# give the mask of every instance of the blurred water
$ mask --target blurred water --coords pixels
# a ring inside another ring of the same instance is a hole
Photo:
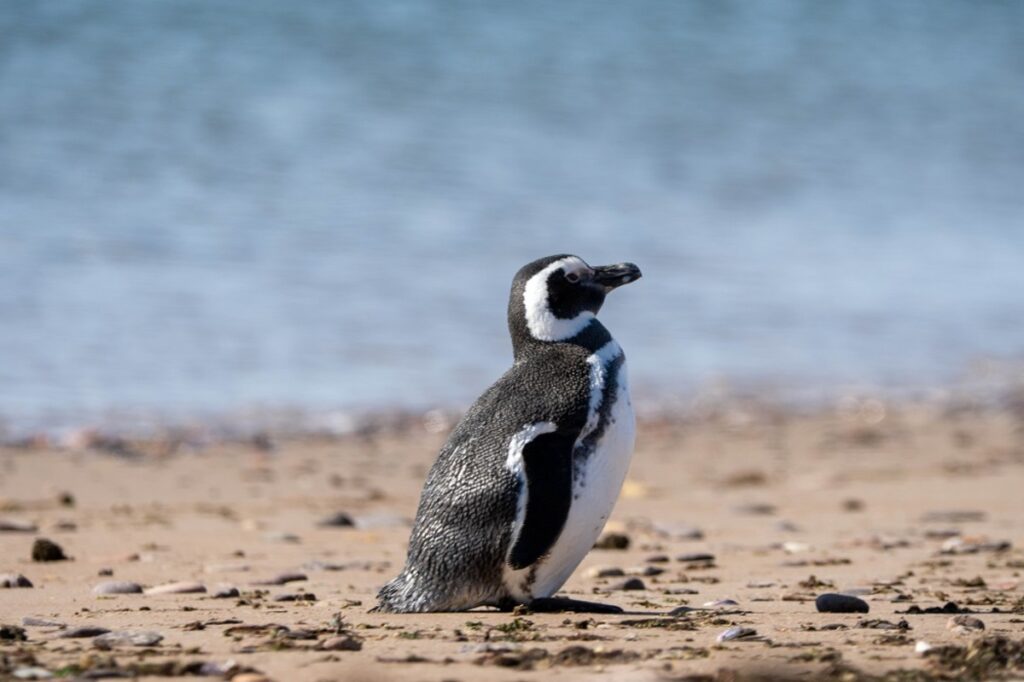
[[[85,421],[113,411],[185,415],[269,405],[304,409],[465,404],[509,364],[503,312],[509,279],[521,263],[566,250],[595,263],[633,260],[646,278],[611,297],[602,317],[628,350],[635,387],[650,396],[684,395],[715,377],[796,387],[944,385],[977,358],[1024,356],[1024,2],[758,2],[350,2],[53,0],[0,4],[0,414],[11,424]]]

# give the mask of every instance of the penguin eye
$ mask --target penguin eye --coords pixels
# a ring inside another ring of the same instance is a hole
[[[565,275],[566,280],[574,284],[580,282],[580,275],[574,272],[570,272]]]

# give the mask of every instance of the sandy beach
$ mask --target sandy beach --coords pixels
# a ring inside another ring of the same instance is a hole
[[[563,594],[620,605],[623,615],[501,613],[484,609],[467,613],[403,615],[369,613],[376,590],[399,570],[422,480],[451,423],[435,414],[339,437],[261,438],[242,443],[198,444],[187,438],[132,442],[81,433],[63,443],[30,442],[0,450],[0,571],[7,583],[30,582],[32,587],[0,589],[0,678],[64,677],[161,679],[201,673],[234,680],[501,680],[964,679],[1024,676],[1024,501],[1024,422],[1012,410],[955,405],[895,405],[864,399],[809,413],[741,403],[642,423],[631,473],[606,533],[608,549],[594,549],[566,585]],[[845,591],[868,603],[870,613],[818,613],[815,597]],[[38,538],[50,539],[70,559],[44,562],[31,559]],[[755,632],[719,642],[720,634],[736,625]],[[161,585],[186,583],[161,594]]]

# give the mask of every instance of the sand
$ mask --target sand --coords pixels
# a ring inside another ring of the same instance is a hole
[[[1024,422],[1010,410],[932,405],[888,405],[871,399],[809,414],[749,404],[642,422],[631,473],[607,530],[627,536],[629,549],[594,549],[563,589],[563,594],[620,605],[624,615],[501,613],[484,609],[467,613],[407,615],[369,613],[376,590],[399,570],[421,482],[446,433],[436,417],[335,438],[258,439],[248,443],[126,442],[80,437],[59,448],[40,441],[0,450],[0,523],[35,524],[37,531],[0,531],[0,573],[22,573],[35,587],[0,589],[0,624],[22,627],[27,641],[0,640],[0,677],[34,666],[63,675],[144,672],[143,679],[159,679],[200,669],[228,679],[317,680],[754,679],[894,676],[893,671],[918,671],[918,679],[954,679],[974,673],[962,665],[968,650],[979,675],[1024,675],[1024,654],[1012,649],[1024,636]],[[161,634],[157,645],[101,650],[93,639],[60,637],[78,625]],[[180,580],[202,583],[207,593],[95,595],[93,586],[108,580],[131,581],[148,588]],[[814,598],[821,593],[853,590],[871,606],[869,614],[817,613]],[[950,630],[948,613],[913,613],[949,603],[972,611],[986,626],[982,632]],[[56,542],[71,560],[32,562],[32,543],[41,536]],[[718,644],[715,637],[733,625],[754,629],[757,636]],[[350,515],[354,527],[323,527],[317,523],[338,511]],[[285,572],[302,574],[284,585],[256,585]],[[239,597],[213,598],[219,584],[237,586]],[[616,589],[629,577],[639,577],[643,589]],[[622,576],[594,577],[601,567],[622,570]],[[64,625],[24,625],[26,616]],[[927,656],[914,652],[919,640],[934,647]],[[692,554],[713,554],[712,560],[678,560]],[[678,616],[665,615],[680,606],[694,607]],[[299,601],[273,601],[278,595],[297,595]]]

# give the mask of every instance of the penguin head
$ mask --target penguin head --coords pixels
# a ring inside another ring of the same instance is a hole
[[[615,288],[640,278],[641,272],[636,265],[629,263],[601,266],[591,266],[577,256],[563,254],[539,259],[528,264],[519,270],[514,278],[509,304],[509,323],[514,338],[524,333],[539,341],[565,341],[577,335],[587,327],[599,311],[607,294]]]

